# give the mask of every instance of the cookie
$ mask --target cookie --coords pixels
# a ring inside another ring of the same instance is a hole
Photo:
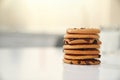
[[[85,35],[81,34],[68,34],[64,35],[64,37],[65,39],[70,38],[91,38],[98,39],[99,37],[99,35],[95,34],[90,35],[88,34]]]
[[[76,33],[89,34],[95,34],[100,33],[100,29],[96,28],[69,28],[65,31],[68,33]]]
[[[64,53],[69,54],[99,54],[100,52],[100,51],[96,49],[90,50],[86,50],[88,49],[84,50],[64,50]]]
[[[87,59],[100,58],[101,56],[102,55],[89,54],[77,54],[79,55],[75,54],[66,54],[65,53],[64,58],[69,59]]]
[[[64,44],[80,44],[84,43],[93,44],[101,44],[101,41],[97,40],[99,39],[86,38],[81,39],[77,38],[70,38],[68,39],[64,39]]]
[[[63,59],[63,62],[69,64],[84,65],[97,65],[101,63],[101,61],[96,59],[91,59],[79,60],[75,60],[67,59]]]
[[[84,48],[82,49],[87,48],[100,48],[100,46],[96,44],[89,44],[91,45],[87,44],[82,44],[84,45],[64,45],[63,48],[66,49],[79,49]]]

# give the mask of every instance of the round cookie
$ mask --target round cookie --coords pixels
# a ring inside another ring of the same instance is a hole
[[[100,52],[100,51],[96,49],[97,50],[64,50],[64,53],[69,54],[97,54],[97,56]]]
[[[75,60],[67,59],[63,59],[63,62],[69,64],[84,65],[97,65],[101,63],[101,61],[96,59],[91,59],[79,60]]]
[[[87,48],[100,48],[100,46],[96,44],[92,44],[88,45],[86,44],[82,44],[84,45],[64,45],[63,48],[66,49],[79,49],[84,48],[82,49]]]
[[[95,34],[100,33],[100,29],[96,28],[69,28],[65,31],[68,33],[77,33],[90,34]]]
[[[85,34],[87,35],[79,34],[68,34],[64,35],[64,37],[65,39],[70,38],[91,38],[98,39],[99,37],[99,35],[95,34],[96,35],[92,34],[93,35]]]
[[[80,44],[84,43],[95,44],[102,44],[100,43],[102,42],[97,39],[85,38],[81,39],[77,38],[70,38],[68,39],[64,39],[64,44]]]
[[[91,59],[96,58],[100,58],[101,55],[96,55],[90,54],[80,55],[76,55],[66,54],[65,53],[64,58],[69,59]]]

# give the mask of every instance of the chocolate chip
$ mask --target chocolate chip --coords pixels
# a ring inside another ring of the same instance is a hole
[[[93,44],[97,44],[97,41],[96,38],[93,42]]]
[[[73,64],[71,60],[70,64]]]
[[[91,60],[91,62],[95,63],[95,60]]]
[[[97,57],[100,58],[102,56],[100,55]]]
[[[71,41],[75,39],[71,38],[69,40]]]
[[[76,29],[78,28],[73,28]]]
[[[90,65],[89,61],[85,61],[86,65]]]
[[[82,61],[78,61],[78,64],[82,63],[80,62]]]
[[[90,48],[82,48],[80,49],[76,49],[79,50],[84,50],[82,51],[87,50],[96,50],[98,49]]]
[[[65,46],[66,45],[69,44],[68,41],[64,41]]]
[[[84,39],[85,41],[90,42],[90,40],[91,39],[88,38]]]
[[[79,28],[82,29],[86,29],[84,28]]]
[[[78,39],[76,38],[71,38],[68,40],[72,41]]]

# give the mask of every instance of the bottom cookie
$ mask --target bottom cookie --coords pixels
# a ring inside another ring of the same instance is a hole
[[[64,61],[64,63],[72,64],[83,65],[97,65],[101,63],[101,61],[96,59],[90,59],[78,60],[66,59],[62,60]]]

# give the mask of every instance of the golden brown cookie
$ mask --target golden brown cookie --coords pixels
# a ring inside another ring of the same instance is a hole
[[[65,53],[64,58],[69,59],[87,59],[100,58],[101,55],[89,54],[66,54]]]
[[[96,28],[69,28],[65,31],[68,33],[77,33],[90,34],[95,34],[100,33],[100,29]]]
[[[64,39],[64,44],[80,44],[84,43],[95,44],[101,44],[101,41],[97,40],[99,39],[86,38],[81,39],[77,38],[70,38],[68,39]]]
[[[99,54],[100,52],[100,51],[96,49],[90,50],[86,50],[88,49],[84,50],[64,50],[64,53],[69,54]]]
[[[84,65],[97,65],[101,63],[101,61],[96,59],[91,59],[79,60],[75,60],[67,59],[63,59],[63,62],[69,64]]]
[[[100,48],[100,46],[96,44],[90,44],[86,45],[88,44],[85,44],[81,45],[64,45],[63,48],[66,49],[79,49],[84,48],[82,49],[87,48]]]
[[[64,37],[65,39],[70,38],[91,38],[98,39],[99,37],[99,35],[95,34],[90,35],[88,34],[85,35],[81,34],[68,34],[64,35]]]

